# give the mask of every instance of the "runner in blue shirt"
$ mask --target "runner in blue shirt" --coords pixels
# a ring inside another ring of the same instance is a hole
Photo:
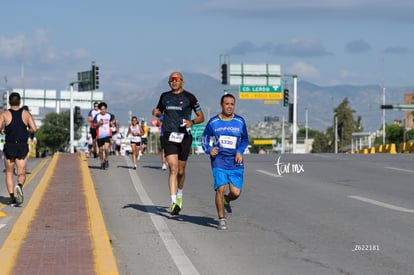
[[[231,213],[230,201],[236,200],[240,196],[243,185],[244,163],[243,158],[243,154],[248,144],[248,135],[245,120],[240,116],[234,113],[235,105],[235,97],[230,94],[224,94],[221,99],[221,104],[222,112],[209,120],[203,133],[202,140],[202,145],[204,152],[210,155],[212,171],[214,180],[214,189],[216,192],[215,200],[219,221],[218,229],[223,230],[227,229],[227,221],[224,212],[224,208],[229,213]],[[225,195],[227,186],[229,184],[229,193]]]

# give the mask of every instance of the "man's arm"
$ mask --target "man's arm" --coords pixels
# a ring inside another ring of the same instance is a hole
[[[28,129],[30,133],[34,134],[37,130],[37,128],[33,118],[30,112],[29,112],[25,110],[23,112],[24,120],[28,126],[29,129]]]
[[[5,124],[4,117],[4,113],[3,111],[0,115],[0,125],[1,133],[4,134],[4,128]]]
[[[92,111],[93,110],[89,111],[88,116],[88,120],[89,122],[93,122],[94,118],[92,115]]]
[[[203,111],[201,109],[196,111],[195,112],[196,116],[197,117],[192,120],[194,124],[199,124],[204,122],[204,120],[205,120]]]

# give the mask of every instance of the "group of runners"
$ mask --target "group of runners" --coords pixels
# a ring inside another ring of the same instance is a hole
[[[214,184],[216,209],[219,221],[218,229],[223,230],[227,229],[226,213],[232,213],[230,202],[235,200],[240,196],[243,186],[244,162],[243,154],[248,144],[248,136],[246,124],[244,118],[235,113],[235,97],[230,94],[224,94],[220,100],[221,112],[209,119],[202,136],[202,147],[205,153],[210,155],[211,165]],[[168,182],[171,201],[170,211],[171,215],[178,215],[183,207],[183,193],[185,178],[185,170],[192,143],[192,137],[190,127],[195,124],[203,123],[205,119],[200,105],[195,95],[183,89],[184,81],[182,73],[178,72],[172,72],[169,77],[168,82],[170,90],[161,94],[158,102],[151,115],[159,118],[161,131],[160,139],[162,147],[162,170],[169,170]],[[4,161],[6,169],[6,184],[10,197],[11,205],[17,206],[23,203],[23,187],[25,180],[28,147],[27,142],[29,134],[36,132],[36,126],[30,112],[20,107],[20,94],[11,92],[9,99],[10,109],[4,111],[0,116],[0,127],[5,130]],[[90,124],[90,133],[94,140],[90,152],[100,159],[100,167],[106,170],[109,166],[108,160],[113,133],[117,128],[116,121],[113,114],[107,112],[107,104],[103,102],[95,102],[94,107],[88,114],[88,120]],[[133,169],[137,168],[136,162],[139,155],[145,132],[137,117],[133,115],[127,133],[130,138],[132,151]],[[17,185],[13,180],[13,169],[16,164],[17,170]]]
[[[235,97],[230,94],[224,94],[220,99],[221,112],[210,119],[207,124],[202,137],[202,145],[204,152],[210,155],[212,171],[214,181],[215,201],[219,222],[218,229],[223,230],[227,229],[227,221],[225,212],[232,213],[230,202],[235,200],[240,196],[243,185],[243,179],[244,167],[243,154],[248,144],[248,136],[246,124],[243,118],[235,113]],[[194,95],[183,88],[184,82],[183,75],[179,72],[172,72],[169,77],[168,83],[171,89],[161,94],[157,106],[153,109],[152,114],[157,117],[162,117],[162,126],[163,134],[161,138],[165,158],[169,168],[169,176],[168,181],[171,200],[170,214],[178,215],[183,207],[183,193],[185,178],[185,169],[191,147],[192,139],[190,126],[204,122],[204,115],[198,100]],[[194,111],[195,117],[191,118]]]

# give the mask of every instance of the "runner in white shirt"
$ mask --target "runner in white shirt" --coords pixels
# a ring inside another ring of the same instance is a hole
[[[109,151],[111,143],[112,133],[111,127],[114,122],[113,115],[107,112],[107,105],[105,102],[101,102],[98,106],[101,112],[96,115],[93,121],[96,129],[97,144],[99,148],[99,156],[101,163],[101,168],[104,170],[109,167],[108,156],[109,158]],[[105,157],[104,155],[105,152]]]
[[[128,129],[127,136],[127,137],[131,137],[130,138],[132,153],[133,168],[135,171],[136,167],[137,159],[138,157],[141,145],[141,136],[143,135],[143,131],[142,127],[138,124],[138,120],[136,116],[131,117],[131,124]]]

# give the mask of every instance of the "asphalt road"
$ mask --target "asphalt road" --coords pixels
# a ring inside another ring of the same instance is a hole
[[[168,172],[161,171],[160,156],[145,156],[139,161],[138,170],[131,170],[131,161],[129,157],[111,157],[109,170],[101,171],[97,160],[90,158],[90,167],[121,274],[333,274],[414,274],[414,240],[413,236],[414,194],[413,178],[414,160],[412,155],[330,155],[247,155],[244,190],[239,200],[233,203],[233,214],[228,220],[229,229],[225,232],[216,230],[217,222],[209,159],[204,155],[190,157],[187,169],[183,210],[177,218],[167,214],[170,202],[167,181]]]
[[[245,155],[246,165],[244,187],[241,197],[232,203],[233,213],[228,220],[228,231],[216,230],[217,222],[209,159],[204,155],[190,157],[187,168],[183,210],[179,216],[173,218],[168,212],[170,201],[167,182],[168,172],[161,170],[160,156],[144,156],[138,163],[138,169],[133,171],[130,157],[111,157],[109,170],[101,171],[98,159],[88,158],[90,169],[118,265],[121,274],[296,274],[414,274],[414,240],[413,236],[414,196],[414,156],[381,154],[371,155],[318,154],[300,155]],[[49,162],[45,159],[30,159],[28,167],[28,181],[24,192],[30,197]],[[0,218],[0,244],[4,241],[13,223],[20,213],[21,209],[7,208],[7,217]],[[0,197],[3,201],[7,196],[3,182],[0,188]]]

